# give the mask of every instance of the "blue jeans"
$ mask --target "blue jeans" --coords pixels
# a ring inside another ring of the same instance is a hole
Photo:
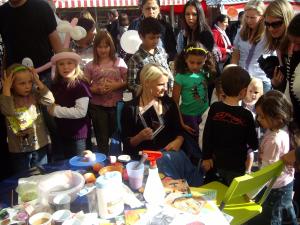
[[[12,161],[14,172],[17,173],[22,172],[31,168],[35,166],[40,166],[47,163],[48,162],[47,157],[48,145],[46,145],[38,150],[29,152],[15,153],[10,153],[10,156]]]
[[[180,151],[162,151],[163,155],[163,157],[162,158],[157,160],[157,163],[159,171],[167,176],[171,177],[174,179],[183,179],[187,180],[188,184],[195,187],[199,186],[203,184],[203,175],[202,171],[198,171],[183,151],[179,150]]]
[[[283,187],[276,189],[272,189],[269,195],[265,201],[262,205],[263,209],[262,213],[257,216],[246,224],[261,225],[278,225],[287,224],[298,225],[297,221],[294,208],[292,203],[293,181],[287,185]]]
[[[72,157],[77,155],[81,155],[84,150],[86,150],[86,139],[80,139],[76,140],[69,138],[61,138],[61,142],[60,151],[63,152],[64,158],[64,159],[68,159]]]

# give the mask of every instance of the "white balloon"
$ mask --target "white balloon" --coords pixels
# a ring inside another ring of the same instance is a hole
[[[85,37],[86,37],[87,33],[86,31],[83,27],[79,26],[76,26],[72,28],[69,32],[70,32],[70,37],[71,35],[72,39],[76,40],[80,40]]]
[[[23,57],[22,64],[23,65],[29,67],[34,67],[34,66],[33,62],[30,58],[26,57],[24,59]]]
[[[60,21],[56,28],[58,32],[60,32],[64,33],[69,32],[72,28],[71,24],[67,21],[63,20],[61,21]]]
[[[120,43],[122,48],[126,53],[133,54],[138,50],[140,45],[142,42],[137,31],[135,30],[129,30],[125,32],[124,32],[122,36],[121,35]]]

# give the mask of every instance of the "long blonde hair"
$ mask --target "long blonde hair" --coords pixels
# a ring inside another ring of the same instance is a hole
[[[265,19],[268,16],[275,17],[280,19],[284,22],[285,29],[284,33],[280,38],[276,39],[272,37],[268,29],[266,29],[265,33],[267,41],[266,46],[267,49],[271,51],[278,49],[287,33],[287,28],[294,15],[294,12],[292,7],[290,3],[286,0],[275,0],[270,3],[265,12],[264,15]]]
[[[73,76],[68,78],[68,87],[73,87],[80,81],[88,82],[88,80],[84,75],[83,71],[81,69],[79,64],[76,60],[72,59],[70,60],[73,60],[76,66],[75,71]],[[53,80],[54,83],[56,83],[62,80],[63,79],[61,75],[59,73],[58,68],[59,67],[55,66],[55,74]],[[63,50],[58,53],[65,52],[74,52],[70,49],[63,49]],[[57,62],[56,63],[57,65]]]
[[[264,34],[265,28],[263,19],[261,18],[257,25],[255,29],[253,30],[247,25],[245,15],[242,22],[242,27],[240,33],[241,39],[244,41],[248,41],[252,44],[257,44],[262,38]],[[263,16],[265,11],[265,7],[264,3],[260,0],[250,0],[246,5],[244,9],[245,12],[249,10],[256,10],[259,16]]]

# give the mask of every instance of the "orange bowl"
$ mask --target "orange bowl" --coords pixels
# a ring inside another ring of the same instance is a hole
[[[117,171],[121,173],[122,175],[123,169],[122,165],[116,164],[118,165],[111,165],[101,168],[99,172],[100,175],[103,175],[107,172]]]

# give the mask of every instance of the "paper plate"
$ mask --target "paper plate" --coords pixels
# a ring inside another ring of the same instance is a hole
[[[101,153],[95,153],[96,157],[96,160],[94,161],[83,162],[82,160],[82,156],[75,156],[70,159],[69,162],[71,166],[80,167],[89,167],[98,162],[102,162],[106,159],[106,155],[105,155]]]

